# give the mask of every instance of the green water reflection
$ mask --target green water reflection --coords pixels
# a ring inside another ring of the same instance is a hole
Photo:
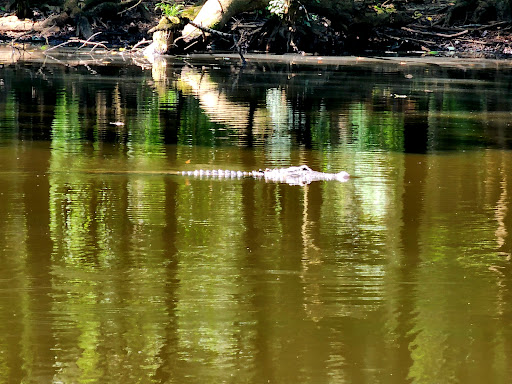
[[[433,67],[344,69],[294,72],[282,67],[239,69],[229,66],[198,68],[172,62],[158,79],[136,67],[97,67],[98,76],[79,66],[66,75],[58,66],[40,68],[30,63],[2,67],[4,93],[0,94],[0,328],[0,382],[125,383],[385,383],[506,382],[512,367],[512,300],[510,214],[512,152],[508,151],[510,72],[463,71]],[[347,170],[356,177],[347,183],[325,182],[302,187],[251,180],[204,180],[176,175],[169,171],[215,167],[246,170],[303,163],[324,171]]]

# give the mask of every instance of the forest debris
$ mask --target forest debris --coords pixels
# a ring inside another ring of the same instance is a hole
[[[236,47],[239,55],[241,59],[243,65],[245,65],[246,61],[244,56],[244,52],[246,49],[247,36],[244,35],[238,36],[235,34],[226,33],[211,29],[212,28],[205,27],[194,22],[192,20],[188,23],[202,31],[210,34],[227,40],[232,39],[234,44],[233,47]]]
[[[199,29],[204,32],[224,38],[231,39],[233,38],[233,34],[226,33],[222,32],[197,24],[192,21],[189,21],[189,24]]]
[[[460,41],[470,43],[473,45],[483,45],[492,46],[502,44],[506,43],[505,42],[493,40],[489,41],[485,41],[472,39],[460,39]]]
[[[11,31],[14,32],[28,32],[34,29],[34,22],[28,19],[20,19],[16,16],[8,16],[0,18],[0,31],[3,32]]]
[[[82,48],[87,45],[91,45],[93,46],[91,50],[91,52],[96,48],[99,46],[107,50],[108,50],[108,47],[104,44],[108,43],[105,41],[99,42],[95,42],[91,41],[94,37],[100,34],[102,32],[98,32],[94,34],[90,37],[90,38],[86,40],[75,38],[69,39],[69,40],[65,42],[52,47],[46,50],[46,52],[50,51],[59,47],[61,47],[69,44],[78,43],[83,43],[76,49],[78,50]]]
[[[47,38],[60,32],[61,28],[70,17],[64,11],[64,13],[51,16],[43,20],[34,22],[30,20],[26,19],[21,20],[15,16],[0,17],[0,33],[2,33],[13,38],[13,42],[25,36],[33,34],[38,34],[47,39]]]
[[[480,24],[470,24],[461,26],[461,28],[474,29],[472,30],[479,31],[477,30],[492,29],[498,27],[502,25],[510,23],[507,21],[499,21],[501,22],[496,22],[484,25]]]
[[[121,15],[139,6],[142,2],[142,0],[138,0],[138,2],[125,9],[118,12],[118,13],[116,14]]]
[[[131,48],[131,52],[136,51],[140,49],[139,47],[143,45],[150,44],[154,41],[150,40],[146,40],[144,37],[144,39],[140,41]]]
[[[400,37],[387,34],[382,34],[382,36],[386,37],[386,38],[398,41],[407,42],[411,42],[416,44],[421,47],[422,51],[430,51],[429,47],[436,46],[437,46],[436,42],[427,40],[416,39],[408,36]]]
[[[436,25],[429,25],[417,23],[413,23],[415,24],[409,24],[408,27],[412,29],[418,28],[423,29],[429,30],[448,31],[453,32],[455,33],[469,28],[462,28],[458,26],[451,26],[451,27]]]
[[[404,12],[411,17],[399,20],[409,24],[377,25],[362,36],[357,30],[321,17],[312,18],[308,11],[303,14],[303,24],[278,23],[258,12],[238,13],[229,20],[223,32],[205,27],[206,23],[192,22],[188,28],[199,32],[199,38],[192,42],[185,33],[167,45],[174,53],[205,49],[230,49],[230,45],[244,55],[247,50],[262,51],[293,51],[326,54],[354,53],[363,49],[369,52],[391,51],[407,54],[418,51],[418,45],[425,52],[454,55],[468,53],[494,57],[512,54],[511,34],[512,24],[507,21],[490,21],[474,18],[458,19],[458,25],[446,25],[445,14],[453,4],[448,0],[441,0],[435,3],[404,2]],[[0,17],[0,38],[4,40],[42,42],[45,38],[47,44],[76,44],[75,48],[84,44],[93,50],[98,47],[119,46],[135,52],[153,42],[148,40],[148,34],[159,31],[173,30],[175,34],[181,30],[185,19],[176,27],[169,24],[161,25],[152,7],[147,7],[144,0],[123,0],[121,8],[116,9],[116,15],[123,14],[123,18],[109,19],[110,13],[103,12],[90,16],[100,0],[94,0],[84,14],[88,18],[71,17],[60,7],[45,6],[36,12],[37,22],[12,16]],[[102,30],[104,42],[94,42],[87,37]],[[201,33],[210,40],[216,40],[207,46],[200,38]],[[81,33],[82,41],[75,37],[77,32]],[[193,9],[199,12],[201,5]],[[194,17],[191,13],[186,19]]]
[[[49,17],[41,21],[34,23],[33,27],[34,31],[43,31],[53,27],[57,27],[60,29],[69,19],[69,15],[65,12],[57,14],[49,16]]]
[[[402,27],[401,30],[412,33],[425,35],[430,36],[434,36],[446,38],[452,38],[461,36],[468,33],[469,31],[467,29],[457,33],[451,34],[447,34],[434,32],[422,31],[414,30],[410,28],[404,27]]]

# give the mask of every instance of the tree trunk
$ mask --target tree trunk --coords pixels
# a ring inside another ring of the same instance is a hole
[[[347,29],[349,25],[356,24],[363,20],[369,25],[374,25],[378,22],[389,21],[390,14],[378,16],[370,6],[371,4],[365,1],[351,0],[303,0],[299,2],[295,0],[283,0],[290,9],[290,13],[296,12],[299,8],[303,14],[315,13],[333,20],[340,29]],[[270,0],[207,0],[193,21],[195,24],[212,29],[217,30],[221,29],[227,22],[231,18],[237,14],[242,12],[265,8],[269,6]],[[182,36],[185,42],[189,42],[206,34],[190,24],[184,28]]]
[[[226,24],[228,20],[237,14],[242,12],[265,8],[268,4],[270,0],[207,0],[194,20],[194,23],[210,29],[219,30]],[[205,33],[190,24],[189,24],[184,29],[182,35],[185,42],[189,42],[198,38]]]

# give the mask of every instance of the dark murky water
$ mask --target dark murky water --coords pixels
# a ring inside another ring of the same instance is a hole
[[[50,58],[46,61],[6,62],[0,71],[0,383],[505,383],[512,374],[512,288],[510,199],[512,195],[512,69],[386,62],[312,66],[254,62],[242,70],[226,57],[207,62],[175,60],[145,70],[135,65],[101,65],[89,58],[64,64]],[[357,177],[346,183],[316,182],[304,187],[253,180],[208,180],[174,175],[177,171],[204,168],[249,170],[302,164],[330,172],[345,170]]]

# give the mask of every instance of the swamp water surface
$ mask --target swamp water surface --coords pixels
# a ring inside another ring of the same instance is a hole
[[[472,69],[469,65],[424,65],[395,61],[349,61],[322,67],[274,62],[250,62],[244,70],[226,56],[207,61],[170,59],[152,70],[128,63],[101,63],[90,58],[68,61],[61,59],[5,61],[0,71],[0,383],[506,383],[512,375],[512,254],[510,200],[512,196],[512,69],[485,62]],[[316,182],[302,187],[250,179],[220,180],[177,176],[175,172],[202,168],[248,170],[301,164],[326,172],[347,171],[356,177],[347,182]]]

